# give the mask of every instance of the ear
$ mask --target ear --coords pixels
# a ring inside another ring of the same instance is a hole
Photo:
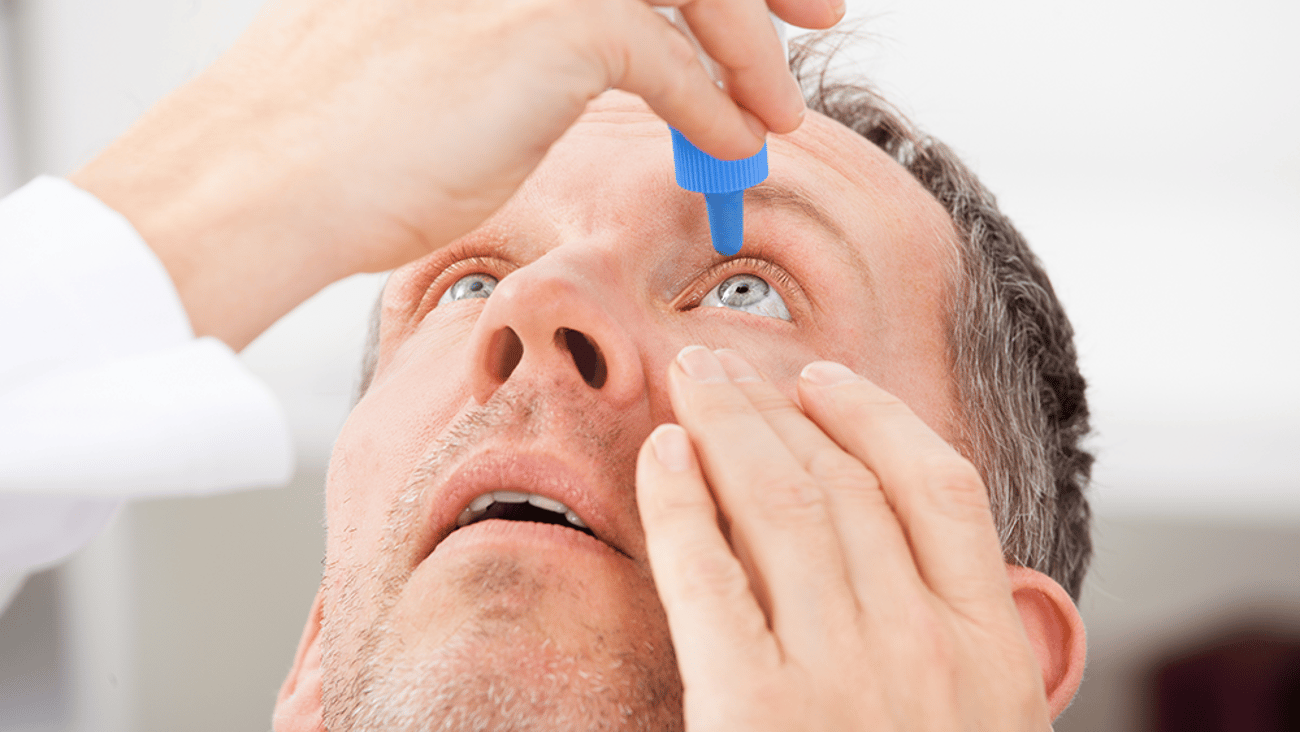
[[[322,712],[321,658],[319,644],[319,636],[321,624],[321,592],[318,591],[310,611],[309,617],[297,650],[293,666],[279,691],[273,717],[274,732],[324,732]]]
[[[1086,658],[1086,634],[1078,609],[1066,591],[1055,581],[1041,572],[1019,566],[1007,565],[1008,576],[1012,586],[1013,598],[1030,642],[1041,668],[1050,711],[1053,719],[1063,712],[1072,700],[1081,682]]]

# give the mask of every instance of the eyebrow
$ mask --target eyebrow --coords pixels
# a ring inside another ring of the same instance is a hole
[[[746,201],[786,209],[809,219],[841,240],[845,239],[843,230],[824,209],[799,190],[777,183],[764,181],[746,190],[745,195]]]
[[[765,181],[746,190],[745,201],[763,206],[785,209],[811,222],[831,234],[837,249],[862,271],[867,272],[866,263],[858,249],[851,244],[842,226],[830,215],[828,211],[800,190],[775,182]]]

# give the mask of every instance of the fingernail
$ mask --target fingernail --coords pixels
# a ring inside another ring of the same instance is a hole
[[[859,376],[847,367],[838,363],[827,361],[819,361],[808,364],[801,372],[801,377],[810,383],[817,386],[833,386],[859,380]]]
[[[740,353],[731,349],[721,349],[714,352],[732,382],[738,383],[762,381],[761,377],[757,370],[746,361]]]
[[[713,353],[703,346],[688,346],[678,354],[677,361],[684,372],[693,379],[702,383],[717,383],[729,381],[727,375],[718,359]]]
[[[833,17],[837,20],[842,19],[845,13],[846,7],[844,0],[831,0],[830,3]]]
[[[691,447],[687,436],[683,428],[674,424],[663,424],[656,428],[651,436],[651,443],[657,460],[670,472],[685,472],[690,466],[690,453]]]

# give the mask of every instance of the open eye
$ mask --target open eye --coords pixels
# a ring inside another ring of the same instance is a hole
[[[739,274],[728,278],[711,290],[699,303],[699,307],[724,307],[762,316],[790,320],[791,316],[783,299],[763,278],[752,274]]]
[[[481,273],[474,273],[462,277],[452,284],[441,296],[438,302],[439,306],[455,301],[476,298],[487,298],[493,291],[498,281],[495,277]]]

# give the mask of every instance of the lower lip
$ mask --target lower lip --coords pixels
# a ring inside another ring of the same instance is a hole
[[[500,549],[519,548],[535,550],[553,550],[558,547],[610,556],[620,555],[612,547],[588,534],[559,525],[525,521],[510,521],[498,519],[489,519],[455,530],[436,546],[431,557],[454,552],[495,548]]]

